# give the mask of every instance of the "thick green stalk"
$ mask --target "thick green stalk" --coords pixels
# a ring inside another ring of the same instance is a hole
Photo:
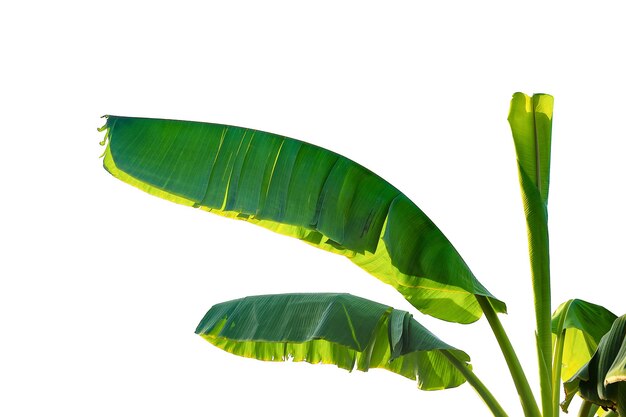
[[[475,390],[491,411],[495,417],[509,417],[493,395],[482,382],[474,373],[474,372],[447,350],[442,350],[441,352],[461,374],[465,377],[467,381]]]
[[[542,417],[538,406],[522,367],[510,341],[496,313],[488,299],[482,296],[476,296],[477,299],[491,327],[502,352],[517,390],[524,413],[525,417]]]

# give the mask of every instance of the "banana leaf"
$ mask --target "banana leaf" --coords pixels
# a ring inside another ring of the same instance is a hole
[[[227,217],[248,221],[282,234],[294,237],[325,250],[343,255],[374,276],[396,288],[408,301],[422,312],[447,321],[469,323],[476,321],[482,314],[475,295],[488,297],[497,312],[506,312],[506,306],[494,297],[478,281],[450,242],[425,214],[406,196],[380,177],[352,161],[328,150],[283,136],[244,128],[216,124],[170,120],[107,116],[105,140],[108,144],[105,151],[104,166],[115,177],[149,193],[174,202],[195,207]]]
[[[310,363],[334,364],[343,369],[366,371],[372,368],[383,368],[413,380],[418,380],[418,388],[425,390],[436,390],[456,387],[465,382],[465,378],[445,356],[450,353],[471,371],[467,354],[444,343],[413,319],[408,312],[394,309],[388,306],[348,294],[279,294],[248,297],[217,304],[209,310],[196,329],[196,333],[214,345],[226,351],[240,356],[267,361],[305,361]]]
[[[562,405],[563,410],[566,411],[573,397],[577,392],[584,399],[601,407],[615,411],[621,416],[626,415],[626,314],[615,320],[609,332],[603,336],[596,351],[588,363],[583,366],[577,373],[564,384],[566,397]]]
[[[537,345],[539,360],[540,385],[542,394],[542,409],[544,415],[551,416],[551,411],[555,406],[548,393],[554,395],[549,367],[553,362],[552,358],[550,321],[551,317],[551,297],[549,255],[548,216],[547,206],[549,186],[553,97],[545,94],[536,94],[530,97],[522,93],[515,93],[512,98],[508,120],[512,131],[517,157],[519,177],[527,225],[537,332]]]
[[[561,377],[563,381],[570,379],[591,357],[596,350],[601,339],[610,329],[617,316],[602,306],[578,299],[573,299],[563,303],[557,308],[552,317],[552,334],[557,335],[563,334],[562,365]]]

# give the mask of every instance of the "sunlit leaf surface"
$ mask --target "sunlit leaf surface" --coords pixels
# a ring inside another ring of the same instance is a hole
[[[268,361],[305,361],[311,363],[334,364],[343,369],[366,371],[371,368],[383,368],[411,379],[417,379],[419,389],[434,390],[456,387],[466,380],[441,352],[449,352],[470,369],[468,355],[444,343],[413,319],[409,313],[365,299],[347,294],[281,294],[248,297],[215,305],[209,310],[196,329],[196,333],[219,348],[237,355]]]
[[[615,320],[609,332],[603,336],[596,351],[588,363],[583,366],[572,378],[565,382],[566,399],[562,406],[566,411],[573,396],[577,393],[585,399],[597,405],[617,411],[620,416],[626,415],[626,314]]]
[[[422,312],[447,321],[469,323],[478,319],[482,313],[474,295],[488,296],[496,310],[503,313],[506,309],[505,304],[494,298],[478,281],[450,242],[423,212],[403,194],[374,173],[346,158],[316,146],[279,135],[237,127],[215,124],[167,120],[108,116],[106,130],[105,168],[116,177],[154,195],[182,204],[199,208],[224,216],[248,221],[282,234],[291,236],[328,251],[344,255],[368,272],[397,289],[412,304]]]
[[[552,317],[552,332],[557,335],[565,330],[565,336],[562,363],[562,371],[561,376],[564,381],[570,379],[591,357],[595,351],[601,339],[610,329],[617,316],[604,307],[578,299],[572,299],[562,304],[557,308]]]

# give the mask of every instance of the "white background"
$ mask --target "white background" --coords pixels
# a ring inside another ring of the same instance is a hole
[[[332,366],[264,363],[228,355],[193,334],[197,323],[212,304],[251,294],[316,291],[349,292],[414,312],[416,318],[447,342],[470,353],[475,369],[513,417],[521,414],[514,389],[485,319],[469,327],[445,323],[420,315],[395,291],[341,258],[253,226],[159,200],[114,179],[100,167],[102,114],[173,118],[234,124],[283,134],[336,150],[373,170],[405,192],[441,227],[488,290],[508,303],[510,315],[502,317],[533,385],[537,386],[530,283],[525,230],[512,141],[506,118],[512,92],[546,92],[555,96],[550,214],[554,307],[569,298],[583,298],[624,314],[624,200],[625,28],[622,9],[604,2],[520,2],[516,7],[502,2],[294,1],[76,2],[24,1],[0,5],[0,176],[1,186],[0,337],[0,416],[51,416],[376,415],[488,415],[488,411],[468,385],[442,392],[420,392],[415,383],[383,370],[347,373]]]

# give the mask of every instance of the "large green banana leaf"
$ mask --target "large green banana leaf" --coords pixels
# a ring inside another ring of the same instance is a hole
[[[423,212],[403,194],[374,173],[344,157],[316,146],[279,135],[243,128],[214,124],[168,120],[109,116],[105,126],[108,143],[105,153],[104,166],[112,175],[149,193],[182,204],[196,207],[228,217],[241,219],[296,238],[328,251],[344,255],[356,264],[384,282],[393,286],[412,304],[422,312],[447,321],[469,323],[478,319],[482,313],[475,295],[488,297],[497,312],[505,312],[506,306],[490,294],[478,281],[450,242]]]
[[[601,306],[578,299],[572,299],[561,304],[555,311],[552,317],[552,334],[564,336],[562,351],[562,369],[561,376],[563,381],[570,379],[591,357],[596,350],[601,339],[610,329],[617,316],[605,308]]]
[[[219,348],[237,355],[268,361],[284,361],[289,359],[314,363],[334,364],[343,369],[366,371],[371,368],[383,368],[414,380],[418,378],[418,388],[425,390],[434,390],[455,387],[465,382],[465,378],[451,363],[444,354],[451,354],[471,371],[467,354],[444,343],[413,319],[410,313],[348,294],[281,294],[248,297],[215,305],[209,310],[196,329],[196,333]]]
[[[562,407],[566,411],[573,396],[577,392],[586,400],[602,407],[617,411],[620,416],[626,416],[626,314],[615,320],[609,332],[603,336],[596,351],[589,362],[582,367],[575,375],[564,384],[566,397]]]

